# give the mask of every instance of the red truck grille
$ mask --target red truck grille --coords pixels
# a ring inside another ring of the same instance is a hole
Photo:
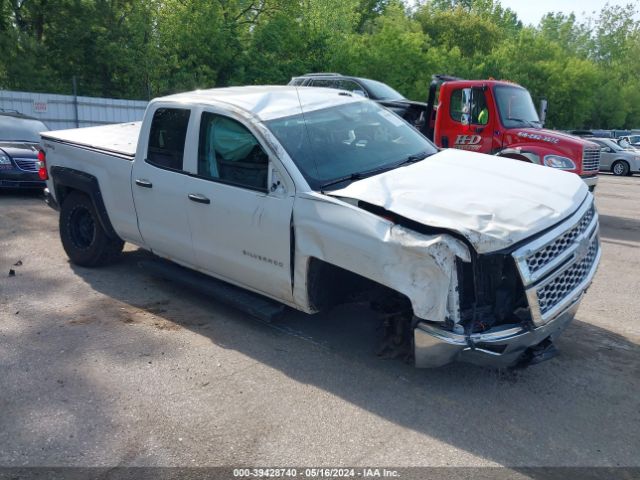
[[[599,170],[600,160],[601,151],[599,147],[597,148],[586,147],[583,151],[582,163],[583,167],[583,172],[595,172]]]

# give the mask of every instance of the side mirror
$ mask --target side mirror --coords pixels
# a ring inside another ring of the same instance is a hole
[[[367,97],[366,93],[363,90],[357,89],[353,90],[352,89],[352,93],[359,96],[367,98],[365,97]]]
[[[269,162],[268,183],[269,187],[268,189],[270,194],[278,197],[282,197],[286,196],[286,188],[280,174],[277,169],[274,168],[272,162]]]
[[[472,88],[462,88],[461,105],[461,121],[462,125],[469,125],[471,122],[472,95]]]
[[[540,99],[540,107],[539,116],[540,124],[544,126],[546,120],[547,110],[548,101],[546,99],[542,99],[541,101]]]

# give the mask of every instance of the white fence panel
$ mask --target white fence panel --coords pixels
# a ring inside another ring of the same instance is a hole
[[[128,100],[66,95],[0,90],[0,109],[17,111],[21,113],[38,119],[44,122],[53,130],[137,121],[141,121],[148,102],[144,101]]]

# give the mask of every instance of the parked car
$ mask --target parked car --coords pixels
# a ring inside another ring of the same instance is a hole
[[[611,171],[614,175],[621,176],[631,175],[640,172],[640,152],[633,150],[628,150],[623,148],[616,142],[610,139],[604,138],[597,138],[596,137],[588,139],[596,143],[601,146],[601,150],[600,171]]]
[[[553,342],[573,318],[597,268],[601,253],[593,195],[579,176],[551,168],[454,149],[439,150],[399,116],[358,95],[324,88],[256,87],[201,90],[151,100],[141,124],[136,123],[49,132],[42,134],[48,204],[60,210],[60,235],[64,249],[73,263],[89,267],[107,263],[120,254],[125,240],[189,268],[233,284],[309,314],[328,309],[349,299],[368,300],[385,315],[386,347],[422,367],[434,367],[458,360],[496,366],[541,361],[554,355]]]
[[[619,142],[623,140],[627,141],[631,146],[636,147],[640,147],[640,135],[630,135],[626,136],[623,136],[619,138]]]
[[[633,145],[625,138],[621,138],[616,141],[616,142],[619,146],[625,150],[637,153],[640,153],[640,145]]]
[[[40,140],[40,132],[49,130],[44,123],[34,118],[26,116],[14,111],[0,111],[0,187],[19,188],[44,188],[45,182],[38,177],[38,144]]]
[[[576,136],[583,137],[590,137],[611,138],[615,138],[613,131],[609,130],[592,130],[579,129],[575,130],[570,130],[566,132]]]
[[[421,131],[423,130],[427,120],[425,115],[427,103],[410,100],[385,83],[370,79],[344,75],[337,73],[309,73],[291,79],[288,85],[301,86],[308,86],[330,88],[345,90],[372,100],[397,114]]]

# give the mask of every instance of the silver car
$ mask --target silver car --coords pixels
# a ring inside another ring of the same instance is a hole
[[[627,135],[629,136],[624,136],[619,138],[618,141],[625,140],[633,147],[638,148],[636,147],[640,147],[640,135]]]
[[[640,173],[640,152],[633,150],[627,150],[623,148],[614,141],[606,138],[589,138],[589,140],[600,145],[602,152],[600,159],[600,171],[611,171],[614,175],[621,176],[631,175],[634,173]]]

